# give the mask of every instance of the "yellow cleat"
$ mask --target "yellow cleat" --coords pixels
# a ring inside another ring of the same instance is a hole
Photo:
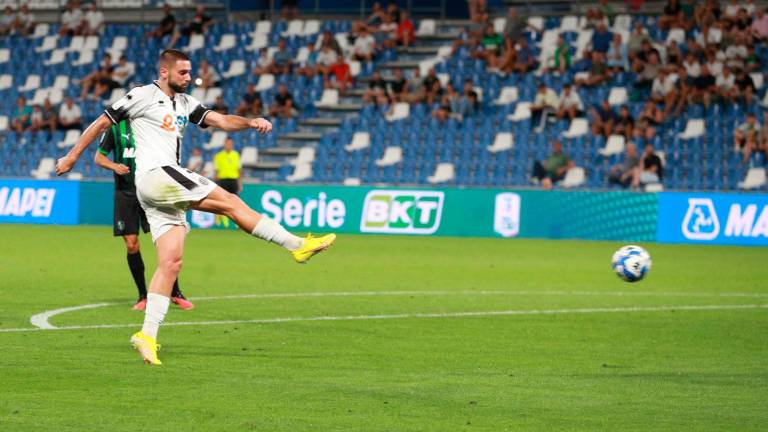
[[[330,234],[316,238],[309,234],[304,240],[303,247],[291,252],[296,262],[301,263],[305,263],[316,254],[326,250],[336,241],[336,234]]]
[[[152,365],[162,365],[162,363],[157,356],[157,352],[160,346],[155,339],[145,335],[141,330],[133,335],[130,340],[136,350],[138,350],[143,358],[145,363]]]

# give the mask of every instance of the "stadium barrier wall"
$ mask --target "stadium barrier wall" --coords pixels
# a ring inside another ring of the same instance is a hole
[[[685,193],[667,192],[655,194],[625,192],[559,191],[445,188],[391,188],[324,186],[246,185],[241,197],[252,206],[294,231],[478,237],[512,237],[630,241],[768,246],[768,194]],[[0,222],[63,224],[112,224],[113,204],[113,187],[111,182],[92,182],[0,180]],[[198,212],[189,212],[192,227],[204,229],[237,229],[228,219]]]

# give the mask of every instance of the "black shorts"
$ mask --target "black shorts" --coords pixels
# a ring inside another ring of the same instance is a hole
[[[228,192],[235,194],[239,194],[239,181],[236,179],[219,179],[217,183],[221,188]]]
[[[113,232],[114,236],[137,235],[140,228],[145,233],[150,232],[150,227],[144,211],[141,206],[135,193],[120,191],[115,191],[114,202],[114,219]]]

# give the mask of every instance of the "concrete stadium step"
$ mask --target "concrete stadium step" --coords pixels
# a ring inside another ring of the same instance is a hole
[[[286,133],[278,135],[277,140],[280,141],[284,141],[288,140],[293,141],[319,141],[322,137],[322,133],[314,132],[300,131],[298,132]]]
[[[287,156],[294,157],[299,154],[300,148],[287,146],[280,146],[261,150],[259,153],[259,157],[266,156],[276,156],[283,157]]]
[[[405,47],[398,47],[397,50],[398,54],[413,55],[425,55],[432,56],[436,55],[438,51],[439,45],[434,46],[427,46]]]
[[[318,112],[319,111],[345,112],[360,111],[363,107],[362,103],[357,104],[356,102],[351,104],[342,104],[335,106],[331,106],[317,107]]]
[[[277,171],[282,166],[282,162],[258,162],[251,165],[243,166],[246,168],[262,171]]]
[[[414,60],[406,60],[408,61],[403,61],[387,62],[379,64],[379,68],[384,69],[414,69],[419,67],[420,61]]]
[[[316,117],[302,120],[299,120],[298,124],[301,126],[318,127],[339,127],[342,123],[342,118],[336,117]]]

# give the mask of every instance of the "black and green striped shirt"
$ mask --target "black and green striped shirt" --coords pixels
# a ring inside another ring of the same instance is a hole
[[[135,186],[134,179],[136,167],[135,162],[135,146],[134,139],[129,120],[125,119],[116,124],[112,125],[110,129],[103,134],[98,151],[106,156],[113,152],[113,159],[115,163],[126,165],[130,168],[130,172],[125,175],[114,175],[115,190],[135,193]]]

